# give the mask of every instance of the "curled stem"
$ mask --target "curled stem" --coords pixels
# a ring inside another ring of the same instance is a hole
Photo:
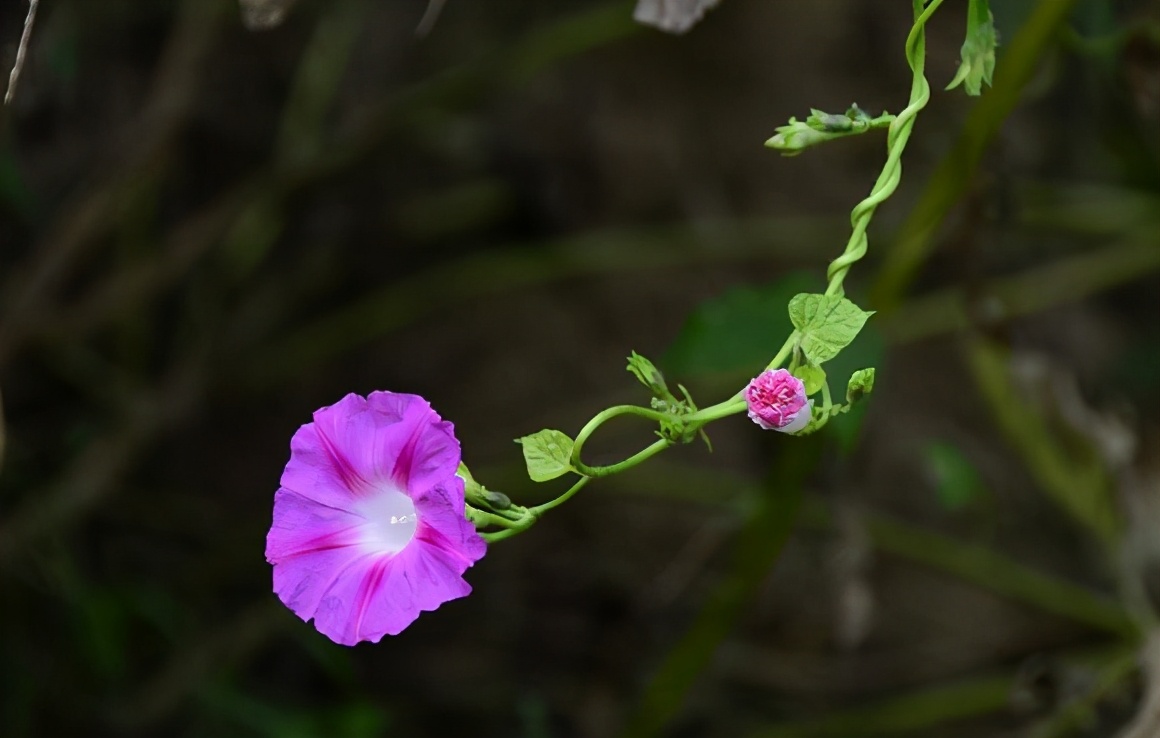
[[[635,415],[659,422],[664,422],[672,419],[669,414],[633,405],[622,405],[609,408],[597,414],[582,428],[575,439],[571,454],[570,463],[573,469],[585,477],[594,477],[607,476],[632,467],[671,445],[670,441],[663,439],[622,461],[608,466],[590,466],[581,461],[581,450],[588,438],[603,424],[620,415]]]
[[[528,508],[528,513],[537,518],[545,512],[552,509],[565,502],[573,496],[589,482],[592,477],[583,476],[566,492],[553,500],[548,502],[534,507]]]
[[[635,466],[671,446],[672,442],[666,439],[659,439],[644,449],[622,461],[614,464],[603,466],[589,466],[580,461],[574,448],[572,463],[577,472],[582,474],[586,477],[600,477],[607,476],[624,471]]]

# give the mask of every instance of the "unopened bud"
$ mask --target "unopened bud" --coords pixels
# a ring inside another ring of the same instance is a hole
[[[765,370],[750,382],[745,391],[749,418],[764,429],[792,433],[802,430],[810,422],[812,407],[806,395],[804,383],[785,369]]]

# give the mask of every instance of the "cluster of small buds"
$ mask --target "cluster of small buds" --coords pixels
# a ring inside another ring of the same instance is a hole
[[[871,117],[855,103],[843,114],[832,114],[816,109],[811,109],[811,113],[803,122],[791,117],[787,125],[777,127],[775,135],[765,142],[766,146],[780,151],[784,156],[795,156],[805,149],[834,139],[865,132],[872,129],[888,127],[893,120],[893,116],[886,112],[875,118]]]

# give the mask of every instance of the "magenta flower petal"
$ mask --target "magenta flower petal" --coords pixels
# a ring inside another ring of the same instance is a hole
[[[292,457],[283,474],[281,485],[326,505],[329,495],[359,494],[374,480],[391,480],[413,492],[421,492],[455,473],[461,452],[451,424],[440,420],[424,399],[415,395],[376,392],[365,398],[351,393],[334,405],[314,412],[314,422],[302,427],[291,441]]]
[[[471,592],[461,574],[486,553],[486,545],[466,519],[463,482],[455,475],[461,454],[450,423],[441,420],[422,397],[378,391],[365,398],[352,394],[314,413],[314,421],[300,428],[291,441],[291,455],[275,497],[273,523],[267,538],[266,558],[274,567],[274,590],[285,605],[334,641],[347,645],[397,634],[421,613]]]
[[[796,432],[803,429],[809,422],[812,412],[812,407],[806,396],[804,383],[785,369],[764,370],[750,382],[745,391],[749,418],[766,430],[776,430],[782,432]]]

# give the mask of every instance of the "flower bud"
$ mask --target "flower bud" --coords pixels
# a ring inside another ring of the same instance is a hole
[[[764,429],[790,433],[802,430],[810,421],[812,409],[806,395],[804,383],[785,369],[765,370],[750,382],[745,391],[749,418]]]
[[[791,118],[788,125],[776,127],[776,134],[765,142],[766,147],[776,149],[786,156],[794,156],[801,153],[804,149],[824,142],[833,138],[834,134],[825,132],[817,129],[804,122]]]

